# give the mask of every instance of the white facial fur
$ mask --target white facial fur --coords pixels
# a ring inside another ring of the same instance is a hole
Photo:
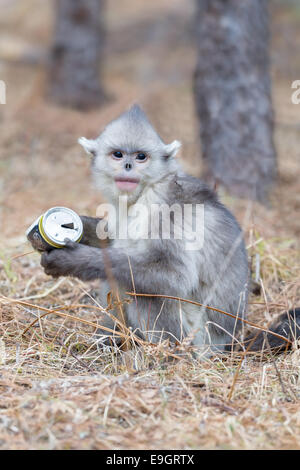
[[[78,141],[86,151],[94,156],[92,167],[94,179],[97,186],[109,200],[115,201],[120,194],[127,194],[129,203],[135,202],[142,193],[144,188],[155,184],[178,170],[178,164],[174,157],[181,145],[177,140],[169,144],[165,144],[156,132],[139,106],[135,105],[116,119],[107,125],[97,139],[91,140],[82,137]],[[126,179],[135,179],[140,182],[135,189],[129,191],[119,189],[115,182],[117,178]],[[137,152],[143,153],[148,157],[146,161],[141,162],[136,159]],[[115,151],[121,151],[123,158],[119,160],[112,157]],[[125,162],[130,163],[131,167],[129,171],[125,169]]]

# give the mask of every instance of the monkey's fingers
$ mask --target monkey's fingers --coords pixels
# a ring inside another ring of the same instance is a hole
[[[55,252],[60,250],[53,250],[50,252],[43,252],[40,263],[43,268],[44,268],[44,272],[48,275],[53,277],[56,278],[62,275],[61,270],[57,265],[57,257]]]
[[[70,249],[74,249],[78,248],[78,243],[76,242],[71,241],[71,240],[67,238],[65,239],[64,240],[65,245],[64,248]]]

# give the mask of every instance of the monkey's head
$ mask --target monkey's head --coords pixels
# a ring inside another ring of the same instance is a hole
[[[145,114],[138,105],[134,106],[107,125],[97,139],[91,140],[81,137],[78,141],[88,153],[93,156],[92,165],[93,174],[96,184],[109,199],[115,199],[120,195],[128,195],[128,200],[134,202],[141,194],[145,188],[164,180],[167,176],[176,172],[178,167],[177,162],[174,158],[181,144],[178,140],[166,145],[149,122]]]

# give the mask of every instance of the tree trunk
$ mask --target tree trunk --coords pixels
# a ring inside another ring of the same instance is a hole
[[[54,39],[51,53],[50,68],[50,97],[59,104],[79,109],[86,109],[98,106],[104,101],[104,94],[100,84],[100,67],[102,52],[102,41],[103,31],[100,19],[104,0],[55,0],[55,22]]]
[[[200,120],[200,133],[202,142],[203,156],[206,178],[222,184],[234,195],[266,202],[270,187],[274,181],[277,172],[276,157],[273,141],[273,117],[271,97],[271,83],[269,71],[269,57],[268,0],[197,0],[197,35],[198,61],[195,76],[195,92],[198,115]]]

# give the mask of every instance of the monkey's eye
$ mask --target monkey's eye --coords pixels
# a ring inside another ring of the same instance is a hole
[[[118,151],[114,151],[116,152],[112,152],[114,153],[112,154],[114,158],[119,159],[121,159],[123,156],[122,152]]]
[[[146,154],[140,152],[140,153],[137,154],[136,159],[137,161],[142,162],[147,160],[147,158],[148,158]]]

